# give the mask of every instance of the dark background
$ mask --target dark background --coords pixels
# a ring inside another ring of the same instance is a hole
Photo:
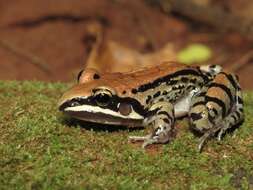
[[[95,36],[92,31],[94,24],[102,26],[107,40],[113,40],[131,49],[137,50],[143,53],[149,53],[157,50],[169,42],[173,44],[179,50],[188,44],[195,43],[204,43],[213,50],[213,56],[207,63],[221,64],[226,68],[230,68],[240,76],[240,81],[244,89],[253,89],[253,74],[252,53],[253,49],[252,38],[253,2],[249,0],[239,0],[223,1],[207,0],[203,1],[197,0],[188,1],[180,0],[176,1],[170,0],[166,1],[102,0],[97,1],[91,0],[63,0],[59,1],[45,0],[16,0],[8,1],[0,0],[0,80],[26,80],[61,81],[73,81],[79,71],[84,66],[92,45],[95,41]]]

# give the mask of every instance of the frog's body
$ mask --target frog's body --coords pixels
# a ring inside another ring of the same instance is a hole
[[[152,126],[153,130],[150,135],[143,137],[130,137],[131,140],[144,140],[143,146],[154,143],[165,143],[170,140],[174,125],[175,118],[189,114],[190,120],[195,129],[201,132],[206,136],[208,134],[212,135],[211,129],[217,128],[215,122],[228,117],[233,109],[237,110],[238,105],[241,101],[237,102],[240,95],[240,90],[238,82],[234,77],[227,79],[228,77],[221,79],[219,72],[222,69],[218,66],[189,67],[179,64],[171,65],[165,64],[161,65],[144,70],[125,74],[117,73],[113,73],[100,75],[93,70],[87,71],[81,76],[82,83],[75,86],[64,94],[60,101],[60,110],[76,118],[83,120],[101,123],[126,125],[135,126]],[[209,116],[203,119],[206,122],[201,121],[202,116],[196,108],[196,104],[201,102],[206,110],[202,109],[209,114],[209,107],[216,107],[218,114],[211,122]],[[224,106],[217,108],[217,101],[209,97],[217,95],[221,97],[220,101],[225,101]],[[217,80],[222,86],[224,82],[229,85],[226,89],[217,87],[216,82]],[[243,119],[242,110],[241,113],[233,124],[237,123]],[[210,124],[207,126],[201,126],[206,123]],[[225,94],[229,91],[229,95]]]

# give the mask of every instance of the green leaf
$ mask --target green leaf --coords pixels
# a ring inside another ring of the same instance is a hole
[[[177,56],[179,61],[183,63],[188,64],[199,63],[204,62],[211,58],[212,54],[212,52],[210,48],[205,45],[201,44],[192,44],[188,46],[180,51]]]

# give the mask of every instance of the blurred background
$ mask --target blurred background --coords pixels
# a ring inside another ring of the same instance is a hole
[[[144,56],[156,54],[156,59],[169,59],[186,63],[221,64],[227,69],[238,74],[243,88],[253,90],[253,0],[247,0],[140,0],[101,0],[97,1],[91,0],[63,0],[59,1],[45,0],[18,0],[6,1],[0,0],[0,80],[26,80],[59,81],[66,82],[75,80],[77,74],[91,58],[91,52],[96,53],[98,57],[106,51],[121,57],[113,61],[118,63],[120,59],[132,61],[133,57],[138,61],[140,56]],[[93,47],[98,43],[98,38],[103,38],[103,43],[97,49]],[[111,64],[113,60],[105,58],[101,63]],[[164,51],[168,57],[163,57]]]

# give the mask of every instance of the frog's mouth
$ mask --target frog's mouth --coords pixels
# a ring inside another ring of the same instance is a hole
[[[74,118],[76,118],[80,120],[97,123],[107,124],[114,125],[126,125],[124,126],[133,125],[137,125],[141,126],[142,124],[142,119],[135,119],[123,118],[115,117],[115,116],[102,113],[95,113],[84,111],[62,111],[66,114]]]
[[[59,110],[66,114],[70,116],[81,120],[86,121],[105,124],[118,125],[126,125],[124,126],[131,125],[142,125],[143,118],[144,117],[133,110],[129,115],[124,115],[119,112],[119,111],[108,106],[107,107],[103,107],[94,105],[95,104],[89,105],[88,103],[84,104],[84,100],[80,101],[80,99],[73,99],[69,101],[67,101],[61,105],[60,104]]]

